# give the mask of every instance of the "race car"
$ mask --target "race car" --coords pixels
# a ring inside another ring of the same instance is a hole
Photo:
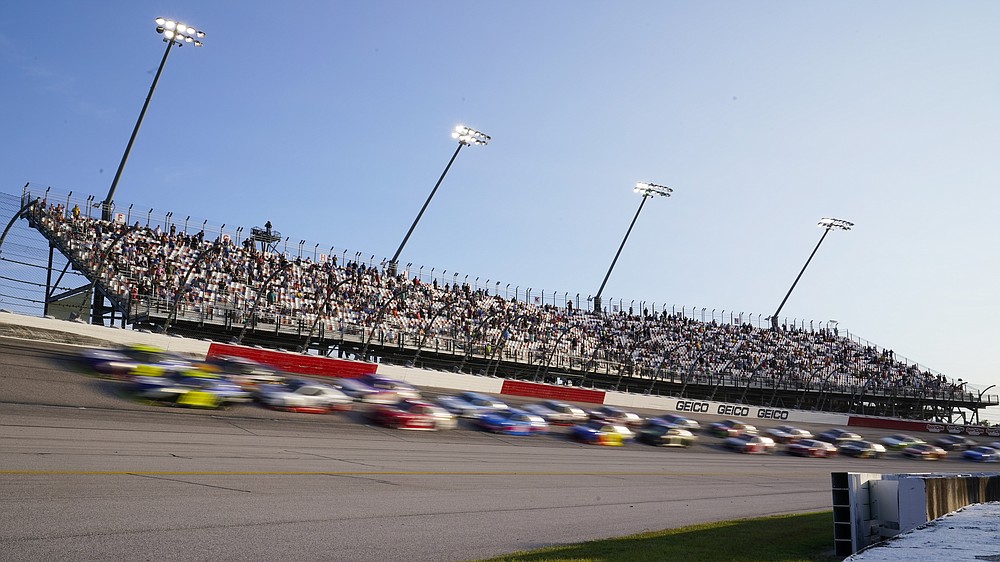
[[[201,369],[216,373],[224,377],[246,389],[251,391],[260,384],[275,384],[283,381],[284,377],[281,373],[270,367],[250,359],[232,356],[215,356],[198,365]]]
[[[282,383],[259,385],[254,392],[254,397],[262,404],[268,407],[304,413],[325,413],[352,409],[352,399],[336,388],[332,386],[303,379],[288,379]]]
[[[885,456],[887,452],[886,448],[882,444],[859,440],[848,440],[838,442],[836,445],[840,454],[857,458],[880,458]]]
[[[588,419],[587,413],[581,408],[569,404],[551,400],[547,400],[534,404],[529,404],[521,407],[526,411],[542,417],[549,423],[555,425],[570,425],[576,423],[582,423]]]
[[[548,432],[549,424],[541,416],[514,409],[507,409],[487,413],[477,418],[476,423],[480,428],[487,431],[509,435],[524,435],[543,434]]]
[[[717,437],[732,437],[745,434],[757,434],[757,428],[750,424],[737,420],[730,419],[709,424],[708,429],[709,433]]]
[[[880,442],[889,449],[896,450],[901,450],[913,445],[923,444],[926,442],[921,439],[905,434],[894,434],[880,439]]]
[[[507,404],[496,398],[480,393],[468,391],[455,396],[443,396],[436,399],[439,405],[459,417],[476,418],[487,413],[500,410],[505,410],[509,408]]]
[[[754,454],[766,454],[774,452],[776,448],[776,444],[771,438],[754,434],[746,433],[737,435],[726,438],[723,443],[724,447],[741,453]]]
[[[902,452],[903,455],[911,458],[918,458],[924,460],[938,460],[943,459],[947,456],[947,452],[942,448],[926,443],[921,443],[912,445],[903,449]]]
[[[420,400],[421,396],[418,390],[409,383],[375,374],[367,374],[354,379],[378,391],[390,392],[396,395],[398,400]]]
[[[813,439],[813,434],[807,430],[802,429],[787,425],[783,425],[772,428],[766,429],[764,433],[773,439],[778,443],[790,443],[802,439]]]
[[[961,451],[980,445],[975,440],[959,435],[944,435],[934,441],[934,444],[948,451]]]
[[[377,389],[372,387],[357,379],[349,378],[335,378],[330,380],[330,384],[334,386],[343,393],[356,401],[371,404],[394,404],[400,400],[399,396],[396,392],[386,389]]]
[[[636,440],[640,442],[656,446],[683,447],[688,447],[692,445],[697,441],[697,437],[689,430],[679,427],[666,425],[657,423],[653,420],[647,420],[647,423],[640,429],[636,432]]]
[[[976,462],[1000,462],[1000,451],[991,447],[985,446],[976,446],[963,451],[962,457],[968,460]]]
[[[237,385],[225,379],[193,369],[182,372],[173,372],[163,375],[146,375],[133,377],[130,386],[136,396],[152,400],[171,402],[185,406],[215,408],[226,404],[251,401],[251,395]]]
[[[457,424],[455,416],[442,408],[430,403],[418,400],[405,400],[394,404],[382,404],[374,406],[369,413],[369,419],[375,423],[382,426],[396,429],[433,431],[456,428]]]
[[[588,412],[589,419],[611,422],[631,427],[636,427],[642,425],[643,421],[642,417],[635,413],[614,406],[604,405]]]
[[[838,428],[832,428],[832,429],[819,433],[815,438],[819,440],[825,441],[836,444],[843,441],[854,440],[861,440],[863,439],[859,434]]]
[[[785,451],[789,454],[799,456],[817,458],[827,458],[836,456],[839,453],[837,447],[828,442],[812,439],[798,439],[788,444]]]
[[[701,429],[701,424],[697,421],[677,414],[669,413],[647,419],[647,422],[683,429],[693,432],[697,431]]]
[[[625,442],[630,441],[634,438],[634,434],[630,429],[623,425],[599,420],[591,420],[583,424],[574,425],[570,428],[569,435],[571,439],[585,443],[610,446],[622,446]]]
[[[193,362],[159,347],[137,344],[124,346],[114,349],[88,349],[79,354],[76,360],[77,364],[87,371],[117,378],[127,378],[131,376],[160,376],[193,368]]]

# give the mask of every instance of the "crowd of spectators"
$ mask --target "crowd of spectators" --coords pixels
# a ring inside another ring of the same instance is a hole
[[[172,225],[165,228],[98,219],[71,207],[39,200],[31,210],[32,224],[131,310],[159,306],[176,309],[181,315],[195,313],[208,321],[225,316],[241,324],[252,314],[254,322],[322,324],[325,330],[377,330],[382,338],[392,341],[402,336],[424,348],[477,349],[485,355],[535,362],[561,358],[585,369],[596,362],[613,365],[630,376],[656,377],[665,372],[726,377],[737,384],[756,383],[797,387],[851,387],[875,390],[955,390],[956,383],[918,366],[897,360],[893,352],[841,337],[835,331],[755,327],[750,324],[706,322],[667,312],[595,313],[568,306],[538,305],[489,293],[488,289],[410,278],[405,270],[392,276],[384,267],[350,261],[339,264],[336,255],[317,259],[287,256],[249,240],[235,241],[225,234],[210,240],[203,232],[189,234]]]

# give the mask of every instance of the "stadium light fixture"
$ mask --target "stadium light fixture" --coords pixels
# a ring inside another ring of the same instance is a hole
[[[665,186],[644,182],[638,182],[634,188],[634,192],[641,194],[642,198],[636,213],[615,255],[600,287],[597,293],[593,298],[593,310],[600,313],[602,305],[601,296],[608,280],[644,205],[647,199],[654,197],[670,197],[674,189]]]
[[[774,329],[778,329],[778,320],[779,314],[789,297],[822,243],[831,230],[842,230],[847,231],[852,229],[854,223],[845,220],[833,218],[822,218],[816,225],[824,229],[823,233],[817,244],[797,276],[775,312],[771,317],[771,322]]]
[[[116,189],[133,144],[170,51],[173,46],[182,47],[186,44],[198,47],[203,45],[201,41],[205,36],[205,32],[174,20],[159,17],[154,20],[156,32],[162,35],[166,46],[165,50],[137,120],[108,193],[102,204],[102,220],[111,220],[111,208]]]
[[[405,245],[458,155],[464,146],[485,146],[491,140],[490,136],[482,132],[463,125],[457,125],[450,136],[458,141],[458,146],[438,180],[424,203],[395,253],[386,266],[388,275],[396,275],[398,259]]]

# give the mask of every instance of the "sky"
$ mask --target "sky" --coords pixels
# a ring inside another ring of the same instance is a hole
[[[640,203],[632,188],[640,180],[673,187],[673,197],[647,200],[604,291],[604,300],[770,315],[774,311],[824,232],[815,223],[826,216],[855,222],[853,230],[828,235],[782,310],[782,316],[828,322],[979,390],[999,383],[1000,227],[993,214],[1000,205],[1000,76],[998,72],[1000,3],[897,1],[810,2],[514,0],[509,2],[299,1],[11,1],[0,3],[0,122],[6,134],[0,152],[0,191],[17,194],[26,182],[62,191],[105,196],[165,48],[152,20],[161,15],[206,31],[203,48],[172,49],[117,188],[115,203],[250,227],[269,222],[293,240],[387,257],[393,254],[457,145],[448,133],[460,122],[492,135],[488,146],[463,148],[406,246],[399,260],[551,293],[595,295]]]

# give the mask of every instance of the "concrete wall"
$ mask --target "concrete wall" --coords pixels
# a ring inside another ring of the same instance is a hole
[[[928,522],[972,504],[1000,501],[1000,473],[946,474],[917,474],[843,473],[839,472],[831,474],[833,498],[835,554],[846,556],[891,537],[907,532]]]

